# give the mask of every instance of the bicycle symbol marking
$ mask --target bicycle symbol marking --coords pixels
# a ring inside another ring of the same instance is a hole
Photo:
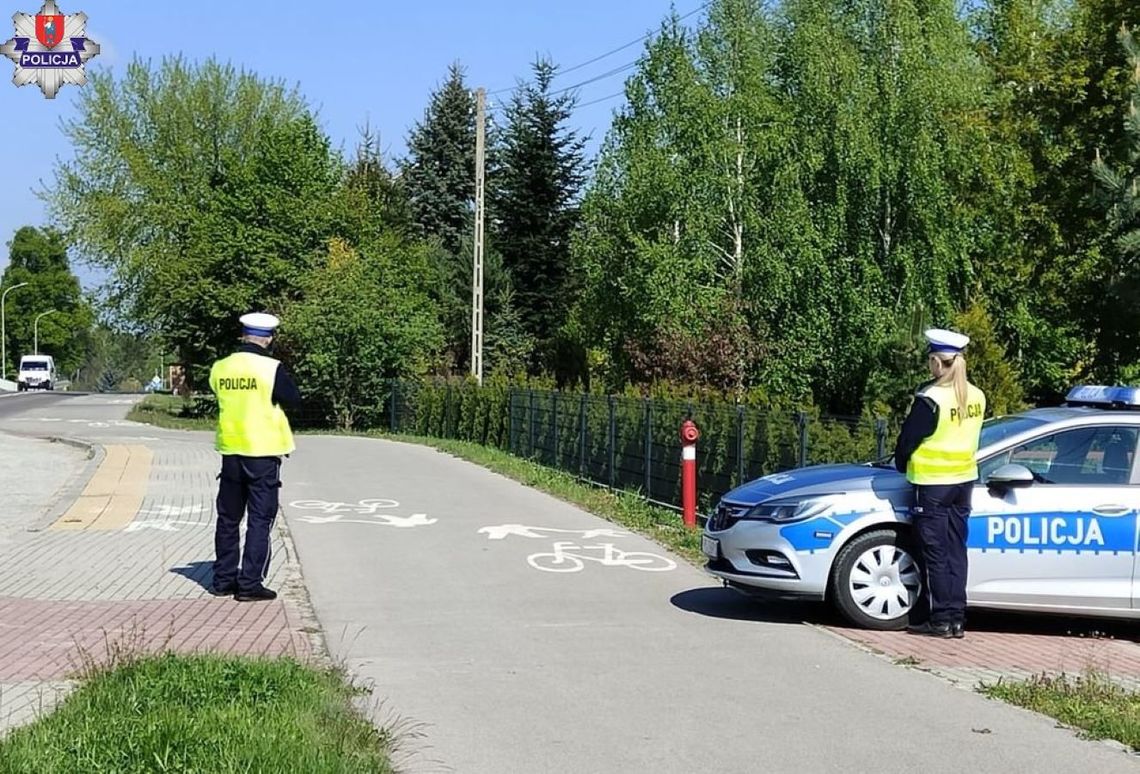
[[[637,551],[624,551],[618,548],[612,543],[603,543],[592,545],[582,545],[569,541],[555,541],[550,552],[535,553],[527,557],[528,565],[538,570],[557,573],[576,572],[583,570],[587,561],[596,562],[604,566],[619,566],[637,570],[656,572],[673,570],[677,565],[670,559],[653,553]],[[589,555],[586,551],[602,551],[601,556]]]
[[[581,542],[566,540],[554,540],[550,551],[531,554],[527,558],[527,564],[540,571],[561,573],[578,572],[584,569],[588,561],[611,567],[624,567],[644,571],[667,571],[676,569],[676,564],[669,558],[648,552],[638,551],[625,551],[616,547],[611,541],[586,545],[584,541],[600,538],[615,538],[630,537],[632,533],[610,528],[600,528],[577,530],[530,526],[518,524],[503,524],[480,528],[477,533],[486,535],[489,540],[502,540],[511,535],[533,539],[549,539],[555,534],[577,535]]]
[[[300,510],[318,511],[326,515],[307,514],[296,517],[298,521],[313,524],[344,523],[355,523],[407,528],[430,525],[436,523],[439,519],[429,518],[425,513],[416,513],[409,516],[400,516],[379,511],[396,507],[400,504],[396,500],[377,498],[369,498],[352,503],[318,500],[300,500],[289,503],[290,507]],[[346,518],[351,516],[361,516],[369,518]]]

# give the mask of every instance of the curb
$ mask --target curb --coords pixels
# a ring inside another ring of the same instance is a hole
[[[46,436],[3,429],[3,433],[11,436],[62,444],[86,452],[87,462],[62,485],[48,500],[41,512],[24,530],[30,532],[41,532],[61,517],[78,498],[106,456],[104,448],[98,444],[74,438],[61,436]]]
[[[279,505],[276,522],[282,538],[287,563],[291,570],[291,577],[285,582],[284,594],[296,607],[296,612],[300,620],[290,622],[297,630],[294,636],[307,639],[311,658],[323,666],[333,666],[324,631],[312,604],[309,589],[304,577],[303,570],[296,547],[292,539],[291,530],[283,508]],[[289,619],[293,618],[286,604],[286,614]]]
[[[29,532],[37,532],[45,530],[58,520],[79,497],[104,460],[106,455],[104,447],[98,444],[77,439],[57,436],[51,436],[48,440],[53,443],[61,443],[87,452],[88,458],[87,463],[68,480],[55,494],[43,515],[25,529]]]

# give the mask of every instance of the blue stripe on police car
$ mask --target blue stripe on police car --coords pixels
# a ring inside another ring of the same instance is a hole
[[[987,550],[1027,550],[1067,552],[1130,552],[1135,549],[1136,531],[1136,513],[1112,518],[1102,517],[1087,511],[1074,512],[1048,512],[1010,515],[1000,514],[975,514],[971,517],[967,548]]]
[[[864,511],[855,511],[839,514],[831,514],[815,518],[808,521],[782,527],[779,534],[798,552],[812,552],[828,548],[838,533],[856,520],[868,514]]]

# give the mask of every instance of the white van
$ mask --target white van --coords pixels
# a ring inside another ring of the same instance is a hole
[[[56,371],[53,358],[48,355],[26,355],[21,358],[17,380],[17,391],[25,391],[31,389],[38,389],[53,390],[56,382]]]

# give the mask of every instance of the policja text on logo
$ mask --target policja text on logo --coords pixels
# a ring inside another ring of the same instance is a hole
[[[36,15],[18,13],[13,16],[16,36],[0,46],[0,53],[18,64],[12,82],[19,87],[35,82],[47,98],[53,99],[63,84],[86,85],[85,63],[100,52],[100,46],[86,36],[87,16],[83,13],[65,15],[60,12],[54,0],[47,0]]]

